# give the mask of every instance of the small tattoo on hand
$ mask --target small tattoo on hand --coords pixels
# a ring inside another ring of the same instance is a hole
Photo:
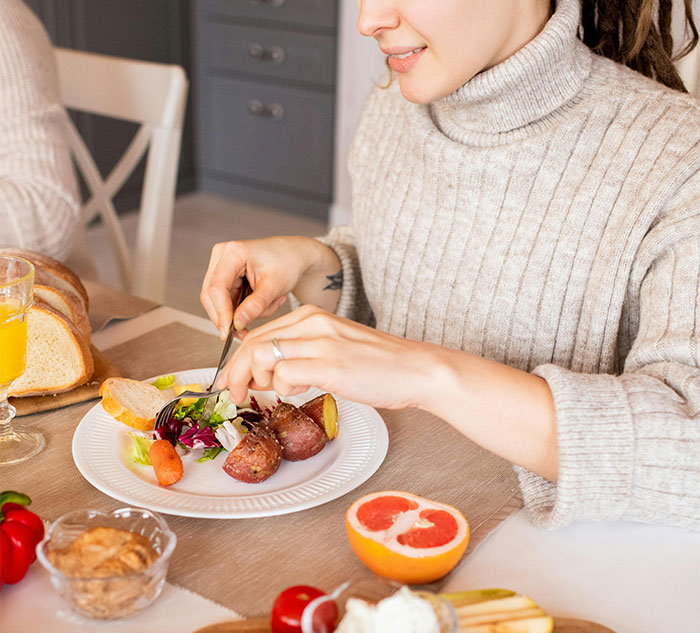
[[[335,274],[326,276],[330,283],[323,288],[325,290],[338,290],[342,288],[343,284],[343,271],[342,269]]]

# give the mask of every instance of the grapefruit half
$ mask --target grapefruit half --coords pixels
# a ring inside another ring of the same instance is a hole
[[[351,547],[363,563],[375,574],[407,584],[423,584],[431,582],[447,574],[459,561],[467,546],[469,534],[468,522],[459,510],[451,506],[408,493],[397,491],[382,491],[363,496],[352,504],[346,514],[346,527]]]

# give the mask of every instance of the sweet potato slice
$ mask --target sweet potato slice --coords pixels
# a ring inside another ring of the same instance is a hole
[[[277,471],[280,465],[282,457],[282,448],[274,433],[267,427],[263,425],[255,425],[229,454],[224,462],[222,468],[228,475],[239,481],[247,483],[258,483],[264,481]]]
[[[281,402],[277,406],[270,417],[270,427],[275,433],[282,447],[282,456],[289,461],[298,461],[308,459],[322,450],[327,441],[327,436],[324,430],[311,418],[297,407],[288,403]]]
[[[334,439],[337,435],[338,431],[338,413],[337,404],[332,394],[325,393],[301,405],[300,409],[310,417],[326,434],[329,441]]]

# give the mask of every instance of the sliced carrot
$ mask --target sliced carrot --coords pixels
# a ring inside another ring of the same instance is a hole
[[[171,443],[168,440],[162,439],[153,442],[149,449],[149,457],[154,469],[156,477],[159,483],[164,486],[168,486],[173,484],[180,480],[183,474],[183,465],[180,457]]]

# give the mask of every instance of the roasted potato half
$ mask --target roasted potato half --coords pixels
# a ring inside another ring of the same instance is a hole
[[[277,471],[282,459],[283,450],[273,431],[266,426],[258,424],[253,426],[250,430],[232,451],[228,455],[222,467],[228,475],[239,481],[247,483],[258,483],[264,481]]]
[[[297,407],[291,404],[282,402],[277,405],[270,418],[270,427],[274,432],[282,448],[282,456],[289,461],[299,461],[307,459],[315,455],[322,450],[327,441],[326,432],[307,415]]]

